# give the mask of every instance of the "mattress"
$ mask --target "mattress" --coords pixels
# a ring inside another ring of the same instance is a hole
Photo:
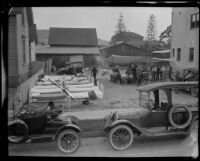
[[[70,87],[69,86],[68,91],[72,93],[83,92],[88,92],[94,90],[98,90],[98,87],[94,86],[92,87],[81,88],[75,87]]]
[[[70,85],[65,85],[65,87],[72,87],[81,88],[85,88],[94,87],[94,84],[92,83],[86,83],[88,84],[84,84]]]
[[[31,98],[34,99],[58,99],[58,98],[62,99],[66,98],[66,95],[63,93],[48,94],[33,93],[31,93]]]
[[[64,81],[65,85],[73,85],[86,84],[90,83],[90,81],[88,80],[78,81],[77,79],[76,81],[72,80],[73,81]]]
[[[51,88],[47,89],[49,88],[41,89],[39,89],[34,87],[32,88],[31,88],[30,92],[33,93],[47,93],[45,94],[52,93],[58,93],[63,91],[61,89],[57,87],[58,88]]]
[[[45,86],[52,85],[52,83],[48,81],[44,81],[46,82],[36,82],[36,85],[40,85]]]
[[[48,85],[46,86],[38,85],[33,87],[36,89],[50,89],[59,88],[55,85]]]

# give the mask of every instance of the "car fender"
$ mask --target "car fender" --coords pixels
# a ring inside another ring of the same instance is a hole
[[[111,129],[116,126],[122,124],[129,126],[132,130],[138,130],[136,131],[140,134],[145,132],[144,131],[136,125],[131,122],[127,120],[117,120],[113,122],[108,126],[104,128],[106,129],[104,129],[106,133]]]
[[[57,130],[55,135],[54,140],[55,140],[60,132],[64,130],[70,129],[74,130],[79,133],[80,133],[83,131],[80,129],[81,128],[76,125],[72,123],[67,123],[69,124],[64,125]]]
[[[199,120],[198,116],[197,116],[193,117],[193,118],[190,124],[188,131],[190,132],[193,125],[197,120]]]

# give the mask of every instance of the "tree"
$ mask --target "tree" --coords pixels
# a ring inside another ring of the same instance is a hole
[[[162,46],[166,48],[170,48],[171,36],[171,25],[166,28],[168,29],[166,29],[161,33],[159,37],[159,41]]]
[[[118,22],[116,26],[117,31],[116,29],[115,33],[117,34],[123,32],[127,31],[126,30],[126,27],[124,23],[124,18],[122,13],[121,11],[118,19]]]
[[[152,14],[151,14],[148,21],[147,31],[147,35],[146,40],[151,41],[156,40],[156,17]]]

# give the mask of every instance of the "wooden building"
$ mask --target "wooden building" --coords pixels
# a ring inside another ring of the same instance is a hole
[[[142,49],[132,45],[133,44],[131,44],[127,42],[121,42],[123,43],[119,43],[115,45],[110,46],[106,48],[101,49],[101,54],[106,58],[110,57],[112,55],[127,56],[139,56],[151,54],[143,50]]]
[[[8,85],[9,87],[14,88],[29,78],[31,74],[31,68],[30,63],[31,61],[35,61],[34,57],[35,53],[35,43],[37,43],[37,39],[36,26],[34,23],[33,18],[32,8],[30,7],[15,7],[13,8],[12,8],[9,14],[8,21]]]
[[[100,53],[98,48],[98,44],[96,30],[95,28],[50,28],[48,38],[48,45],[45,46],[41,45],[37,46],[36,51],[36,59],[40,61],[45,61],[51,59],[52,59],[52,65],[56,66],[56,68],[61,68],[60,64],[64,65],[67,62],[83,62],[84,66],[89,67],[87,66],[92,66],[97,65],[96,58],[96,57],[100,56]]]

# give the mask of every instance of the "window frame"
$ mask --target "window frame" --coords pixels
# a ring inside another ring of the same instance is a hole
[[[22,37],[22,53],[23,61],[23,65],[26,65],[26,38],[23,34]]]
[[[191,47],[189,48],[189,62],[193,62],[194,61],[194,47]],[[191,56],[191,54],[193,55]],[[191,50],[192,49],[192,50]],[[192,51],[192,52],[191,52]],[[192,59],[191,59],[192,58]]]
[[[175,48],[173,48],[172,51],[172,57],[175,57]]]
[[[198,13],[192,14],[190,18],[191,19],[190,22],[190,28],[193,29],[194,28],[198,28],[199,26],[199,11]],[[198,18],[198,19],[197,20],[197,18]]]
[[[177,61],[180,61],[181,59],[181,48],[177,48]]]
[[[22,11],[21,18],[21,25],[24,26],[25,24],[25,16],[24,18],[25,14],[24,16],[24,11]]]

